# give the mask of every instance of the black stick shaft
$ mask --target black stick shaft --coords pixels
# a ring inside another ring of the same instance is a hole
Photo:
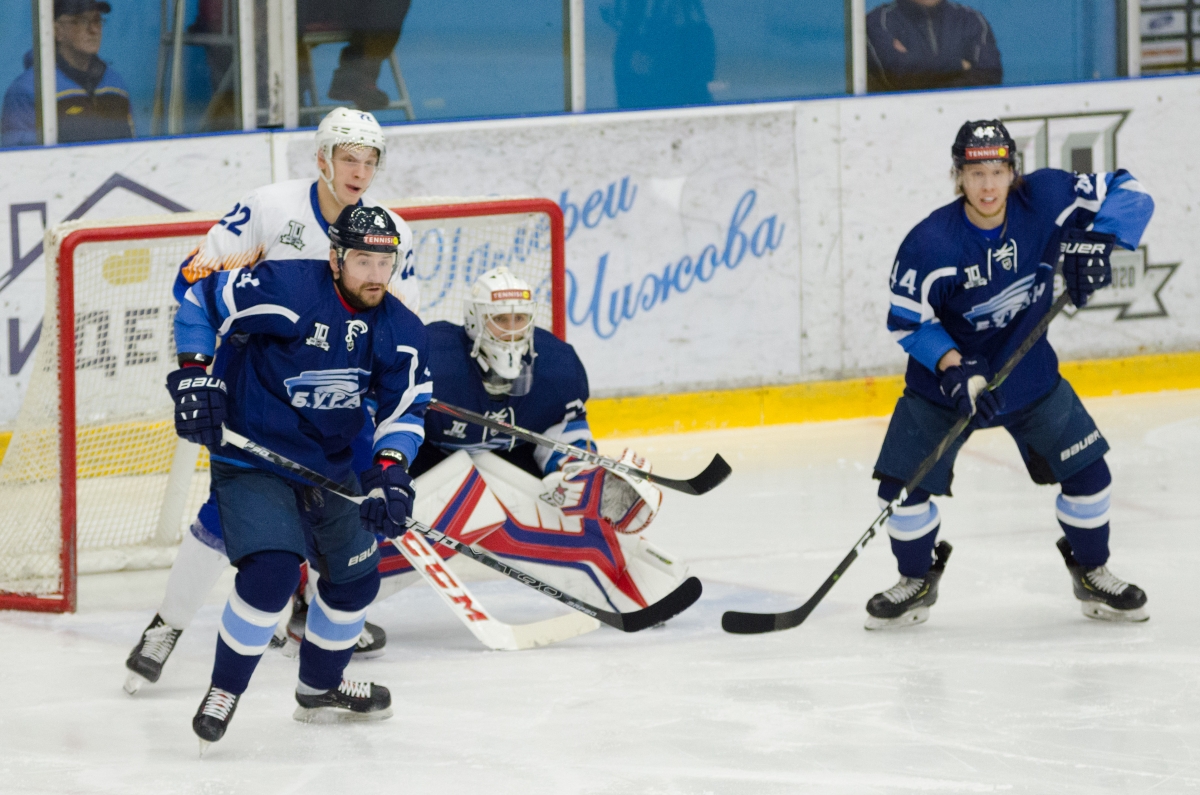
[[[430,400],[430,408],[458,419],[467,421],[497,433],[508,435],[536,445],[549,448],[566,456],[600,466],[611,471],[641,479],[689,494],[698,495],[709,491],[725,479],[732,470],[720,455],[715,456],[705,470],[695,477],[687,480],[673,479],[631,467],[616,460],[582,448],[555,440],[541,434],[435,399]]]

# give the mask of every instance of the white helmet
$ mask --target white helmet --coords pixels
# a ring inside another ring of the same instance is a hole
[[[340,106],[328,113],[321,121],[317,129],[316,138],[317,151],[323,155],[329,168],[329,174],[321,173],[332,191],[332,175],[333,152],[336,146],[371,148],[377,149],[378,155],[377,169],[384,169],[386,157],[386,144],[382,130],[374,116],[369,112],[352,110]]]
[[[474,342],[471,354],[488,376],[510,383],[522,375],[525,356],[533,354],[534,318],[535,304],[530,286],[502,265],[483,274],[475,281],[470,298],[465,301],[465,331]],[[526,323],[514,328],[500,328],[489,322],[495,315],[525,315]],[[503,336],[497,336],[497,329]]]

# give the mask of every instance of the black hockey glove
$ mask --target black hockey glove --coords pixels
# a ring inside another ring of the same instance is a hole
[[[1072,302],[1077,308],[1082,308],[1095,290],[1111,284],[1112,276],[1110,257],[1116,242],[1116,235],[1084,230],[1068,229],[1063,232],[1060,248],[1063,259],[1062,275]]]
[[[167,387],[174,403],[174,420],[177,434],[185,440],[202,445],[214,445],[219,443],[222,437],[222,424],[227,416],[227,388],[223,380],[208,375],[202,367],[189,366],[170,372],[167,377]]]
[[[413,480],[402,464],[392,463],[385,467],[383,463],[371,467],[361,474],[360,481],[369,498],[360,504],[360,518],[368,530],[394,539],[406,532],[406,522],[412,511],[415,494],[412,484]]]
[[[990,376],[990,370],[986,359],[980,355],[969,358],[964,358],[959,365],[947,368],[940,376],[940,388],[943,394],[954,403],[956,410],[960,416],[970,418],[978,411],[982,418],[989,421],[1004,407],[998,394],[985,388]]]

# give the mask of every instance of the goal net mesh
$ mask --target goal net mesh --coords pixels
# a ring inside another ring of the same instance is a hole
[[[102,223],[75,222],[50,229],[46,236],[47,301],[44,322],[27,390],[0,467],[0,608],[6,595],[61,596],[71,575],[64,571],[64,543],[73,508],[78,571],[84,573],[167,566],[173,559],[176,546],[208,494],[207,452],[176,437],[164,378],[175,366],[173,284],[181,262],[199,245],[202,230],[217,218],[194,215]],[[554,212],[530,207],[530,201],[434,199],[420,203],[391,203],[414,230],[414,266],[421,289],[421,319],[462,322],[464,303],[477,276],[491,268],[505,264],[534,288],[538,302],[537,325],[562,333],[561,300],[554,302]],[[60,324],[60,270],[69,268],[73,277],[73,309],[64,338]],[[102,230],[106,238],[63,247],[69,236],[80,231]],[[74,391],[64,393],[60,364],[73,358]],[[74,424],[74,460],[61,436]],[[73,339],[73,351],[62,351],[62,339]],[[63,421],[73,401],[74,423]]]

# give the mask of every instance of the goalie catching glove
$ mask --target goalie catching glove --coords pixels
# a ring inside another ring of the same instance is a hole
[[[585,498],[591,500],[592,489],[599,489],[599,514],[617,533],[638,534],[647,528],[660,508],[662,497],[660,489],[651,483],[633,476],[621,474],[584,461],[570,460],[559,470],[543,477],[543,492],[541,499],[559,508],[566,509],[577,507]],[[618,462],[627,466],[649,472],[652,465],[627,448]]]
[[[359,478],[368,498],[360,504],[360,519],[369,531],[394,539],[406,532],[408,519],[412,512],[415,495],[412,478],[401,463],[386,458],[363,472]]]
[[[193,363],[167,374],[167,387],[175,405],[173,412],[176,432],[183,439],[200,445],[215,445],[220,443],[222,436],[222,425],[227,416],[227,389],[224,380],[208,375],[203,366]]]

